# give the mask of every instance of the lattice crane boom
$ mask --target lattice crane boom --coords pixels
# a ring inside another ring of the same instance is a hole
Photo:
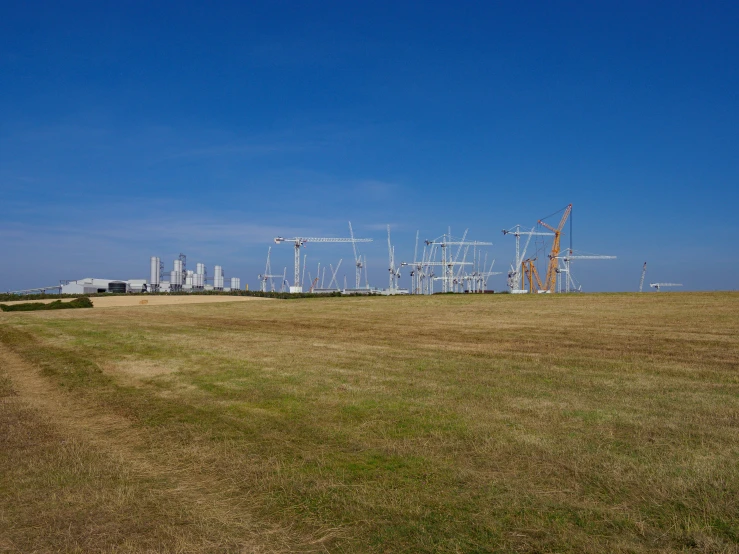
[[[342,238],[320,237],[300,237],[286,238],[279,236],[274,239],[275,243],[279,244],[285,242],[293,242],[295,250],[295,262],[294,285],[296,292],[300,292],[301,287],[300,280],[300,247],[308,243],[346,243],[350,242],[353,244],[357,242],[372,242],[373,239]]]
[[[558,258],[560,250],[560,240],[562,230],[572,210],[572,204],[569,204],[565,209],[559,224],[556,229],[540,219],[537,223],[548,229],[554,233],[554,237],[551,251],[549,255],[549,260],[545,282],[545,288],[553,293],[556,286],[558,263]]]
[[[526,279],[528,279],[530,293],[546,290],[542,285],[538,272],[534,263],[536,258],[532,259],[528,258],[522,262],[522,273]]]
[[[454,276],[453,267],[459,264],[458,259],[463,246],[492,246],[492,242],[474,241],[466,241],[467,230],[465,230],[462,240],[452,240],[451,235],[445,235],[440,240],[436,239],[432,240],[426,240],[425,244],[432,247],[439,246],[442,250],[442,263],[446,268],[442,282],[443,288],[443,292],[451,292],[454,287]],[[448,246],[459,246],[456,255],[454,256],[447,252]],[[447,236],[450,236],[448,241]]]
[[[654,288],[658,291],[663,287],[680,287],[684,286],[682,284],[672,283],[651,283],[650,286]]]
[[[552,232],[540,232],[533,229],[526,231],[520,231],[522,225],[518,224],[510,229],[502,230],[503,235],[512,234],[516,240],[516,253],[515,260],[511,272],[509,272],[509,286],[513,291],[517,291],[521,290],[523,285],[522,280],[523,275],[519,271],[522,261],[526,256],[527,249],[533,236],[553,236]],[[528,236],[522,252],[520,248],[520,237],[525,235]]]

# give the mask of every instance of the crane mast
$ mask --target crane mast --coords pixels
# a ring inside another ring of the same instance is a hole
[[[278,236],[273,240],[277,244],[285,242],[290,242],[294,244],[294,285],[289,292],[297,293],[302,292],[302,287],[300,279],[300,248],[307,243],[339,243],[372,242],[373,239],[339,238],[315,237],[302,237],[286,238]]]
[[[645,276],[647,268],[647,262],[644,262],[639,286],[639,292],[643,292],[643,286],[645,278]]]
[[[570,285],[575,286],[574,280],[572,279],[570,271],[570,264],[571,260],[605,260],[616,259],[616,256],[606,255],[579,255],[573,254],[573,251],[568,249],[568,253],[563,256],[558,257],[564,261],[564,268],[556,271],[566,273],[565,286],[565,292],[571,292]],[[561,280],[560,278],[558,292],[561,292]]]
[[[522,267],[522,261],[526,254],[530,241],[533,236],[553,236],[553,233],[547,232],[538,232],[533,229],[526,231],[520,231],[520,223],[510,229],[502,231],[504,235],[512,234],[516,239],[516,255],[513,268],[509,275],[509,285],[513,293],[523,291],[523,274],[519,271],[519,267]],[[520,249],[520,237],[524,235],[528,237],[522,252]]]
[[[361,276],[364,265],[363,265],[361,256],[359,255],[356,247],[356,243],[351,222],[349,220],[349,227],[353,250],[355,262],[355,288],[358,289],[361,287]]]
[[[267,291],[267,282],[270,281],[270,292],[274,292],[275,288],[273,278],[283,277],[281,275],[271,274],[271,262],[270,264],[271,247],[268,247],[268,253],[265,268],[264,274],[259,275],[260,285],[261,292],[266,293]]]
[[[399,268],[395,264],[394,247],[391,243],[390,225],[387,225],[387,234],[389,258],[389,287],[388,292],[391,294],[396,294],[398,287],[398,279],[400,275]]]
[[[440,246],[442,253],[442,261],[441,265],[445,267],[445,271],[442,279],[442,292],[453,292],[455,285],[454,265],[461,265],[458,261],[463,246],[492,246],[492,242],[470,241],[466,241],[467,230],[466,229],[461,241],[452,240],[451,235],[443,235],[441,239],[425,240],[426,245],[433,246]],[[451,246],[459,246],[456,255],[452,257],[451,253],[446,250]]]

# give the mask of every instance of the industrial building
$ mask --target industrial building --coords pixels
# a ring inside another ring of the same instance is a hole
[[[60,285],[60,292],[63,294],[82,294],[113,293],[144,292],[148,290],[147,284],[145,279],[138,280],[119,280],[95,278],[86,278],[78,280],[62,281]]]
[[[162,280],[163,265],[159,257],[150,257],[150,280],[142,279],[121,280],[117,279],[87,278],[60,282],[59,291],[63,294],[135,293],[158,292],[164,293],[175,292],[221,291],[228,292],[241,289],[241,280],[237,277],[232,277],[227,280],[222,266],[218,265],[214,266],[214,276],[212,280],[208,278],[206,267],[204,263],[197,263],[195,271],[187,270],[185,254],[180,254],[173,264],[173,270],[168,274],[169,280]]]
[[[180,254],[173,264],[173,269],[169,274],[169,280],[163,280],[164,267],[160,257],[152,256],[150,260],[150,277],[148,285],[148,292],[185,292],[218,291],[230,292],[241,288],[240,278],[232,277],[227,282],[222,265],[214,265],[214,273],[212,281],[208,276],[205,264],[197,263],[194,271],[187,269],[187,260],[185,254]]]

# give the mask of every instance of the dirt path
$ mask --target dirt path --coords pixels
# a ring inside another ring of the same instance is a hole
[[[9,403],[20,404],[32,409],[45,424],[53,427],[65,439],[74,440],[124,466],[125,472],[144,482],[162,483],[162,490],[156,492],[164,502],[177,507],[177,511],[186,515],[195,531],[187,538],[173,537],[172,551],[200,552],[205,542],[217,543],[227,537],[210,536],[214,530],[230,530],[233,535],[228,540],[231,544],[238,543],[240,552],[270,552],[295,551],[296,538],[293,534],[270,523],[258,522],[241,503],[235,505],[225,497],[222,483],[199,467],[191,468],[184,466],[176,452],[171,452],[171,464],[152,457],[147,453],[147,437],[127,420],[117,415],[103,412],[101,408],[89,405],[67,394],[40,375],[39,370],[0,343],[0,367],[9,378],[17,395],[5,400],[3,409],[14,409]],[[162,522],[162,526],[171,526],[172,522]]]

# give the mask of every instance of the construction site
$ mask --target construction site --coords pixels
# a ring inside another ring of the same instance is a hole
[[[257,286],[251,289],[267,293],[370,295],[430,295],[440,293],[467,293],[474,294],[500,292],[515,294],[543,294],[585,292],[572,270],[583,262],[614,260],[617,256],[578,251],[574,248],[572,226],[572,203],[559,210],[541,219],[531,226],[517,224],[502,231],[503,237],[513,237],[515,249],[507,271],[496,271],[491,241],[472,238],[467,228],[459,237],[449,228],[436,238],[422,238],[420,231],[416,231],[412,257],[405,259],[397,254],[392,238],[390,225],[386,226],[387,256],[386,281],[380,284],[371,282],[367,256],[361,248],[375,239],[355,237],[352,222],[348,223],[348,237],[278,236],[274,238],[275,245],[290,244],[293,248],[293,271],[288,275],[288,266],[283,266],[282,273],[273,269],[274,246],[267,247],[265,269],[257,275]],[[198,262],[189,270],[186,255],[181,253],[173,261],[171,270],[166,272],[163,260],[157,256],[150,256],[149,278],[115,279],[88,277],[72,280],[60,280],[58,285],[9,291],[9,294],[25,295],[43,293],[80,294],[123,293],[173,293],[234,292],[249,289],[248,281],[235,276],[226,277],[223,265],[215,265],[211,274],[204,263]],[[311,262],[303,251],[308,246],[351,246],[349,260],[339,256],[335,263]],[[683,286],[673,282],[651,282],[648,286],[656,291]],[[490,286],[491,277],[505,274],[505,288],[496,290]],[[643,293],[647,266],[644,261],[638,291]],[[589,290],[597,290],[597,283],[588,283]],[[372,278],[377,279],[378,270],[375,266]]]

